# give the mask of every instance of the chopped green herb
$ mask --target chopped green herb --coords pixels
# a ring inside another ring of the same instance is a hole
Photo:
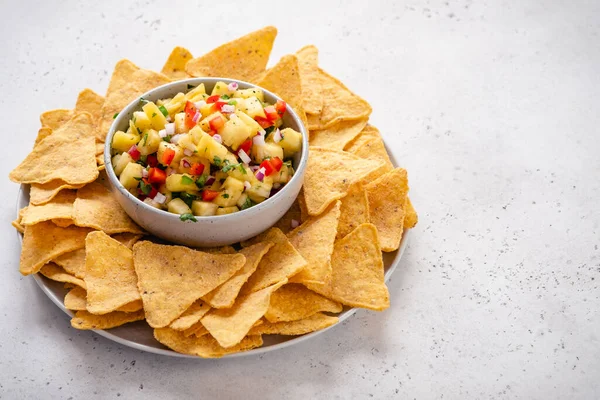
[[[163,138],[161,139],[164,141],[169,143],[171,141],[171,137],[173,136],[170,135],[168,135]]]
[[[134,177],[135,180],[140,181],[143,179],[140,177]]]
[[[198,222],[197,221],[197,220],[193,214],[187,213],[185,214],[180,215],[180,220],[185,222],[186,221]]]
[[[158,107],[161,112],[164,115],[162,116],[168,117],[169,115],[168,111],[165,107],[161,105],[161,106]]]
[[[140,182],[140,188],[143,194],[148,195],[151,193],[152,189],[152,185],[148,184],[146,184],[142,179]]]
[[[228,96],[230,95],[224,94],[220,96],[222,99],[229,99],[232,97]]]
[[[136,127],[136,128],[138,132],[138,134],[142,135],[140,134],[142,134],[142,130],[138,127]]]
[[[145,105],[147,103],[148,103],[150,102],[142,97],[140,97],[139,102],[140,104]]]
[[[179,198],[181,198],[191,209],[192,205],[192,202],[198,198],[194,195],[186,192],[180,192]]]
[[[147,142],[148,138],[148,134],[149,135],[147,131],[144,135],[143,140],[142,146],[145,146]]]
[[[195,183],[193,179],[185,175],[183,175],[181,179],[181,183],[185,185],[192,184],[194,184]]]
[[[237,103],[237,101],[235,100],[230,100],[228,103],[228,105],[236,105]]]
[[[152,115],[152,118],[156,117],[157,113],[154,112]]]
[[[226,199],[229,198],[229,194],[225,193],[221,195],[223,196],[222,197]]]
[[[190,84],[187,84],[187,89],[191,89],[195,87],[194,86]]]
[[[247,173],[242,163],[233,164],[229,164],[228,160],[225,160],[226,164],[221,170],[223,172],[228,172],[233,169],[238,169],[242,174],[246,174]]]
[[[113,119],[117,119],[116,118],[119,114],[120,113],[116,113],[113,115]]]
[[[251,207],[256,204],[249,198],[247,198],[241,206],[241,210],[243,210]]]
[[[200,189],[204,188],[205,183],[207,179],[207,176],[205,175],[201,175],[196,181],[196,186]]]
[[[222,163],[222,161],[220,157],[216,156],[214,156],[213,161],[214,165],[217,165],[215,166],[220,167]],[[206,152],[206,149],[205,150]]]

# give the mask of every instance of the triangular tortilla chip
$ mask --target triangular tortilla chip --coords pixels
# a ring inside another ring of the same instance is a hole
[[[165,327],[178,317],[198,299],[229,279],[245,264],[245,258],[242,254],[224,255],[219,254],[215,255],[190,249],[182,246],[159,245],[146,241],[142,241],[135,244],[133,249],[135,269],[138,277],[138,287],[143,300],[148,322],[153,327]]]
[[[367,193],[362,183],[358,182],[351,185],[346,196],[341,201],[340,215],[336,239],[341,239],[351,232],[361,224],[370,222],[369,215],[369,207]]]
[[[314,147],[310,147],[308,163],[305,174],[304,187],[304,197],[309,215],[319,215],[333,202],[342,198],[346,195],[349,187],[352,183],[359,181],[366,176],[382,167],[384,163],[373,160],[365,160],[346,152]]]
[[[227,309],[213,310],[208,313],[201,319],[201,323],[218,342],[223,348],[229,348],[234,346],[241,342],[256,322],[262,318],[269,306],[271,294],[281,286],[286,283],[287,279],[276,284],[242,297],[237,300],[233,307]]]
[[[111,313],[103,315],[95,315],[85,311],[77,311],[75,315],[71,320],[71,326],[74,328],[84,330],[97,330],[110,329],[131,322],[142,320],[144,319],[144,311],[141,310],[136,312],[125,312],[115,311]]]
[[[191,60],[186,65],[186,72],[192,76],[197,77],[225,77],[244,81],[253,82],[265,71],[277,32],[275,27],[269,26],[248,34],[235,40],[222,45],[202,56]]]
[[[241,293],[248,294],[262,289],[282,281],[296,274],[307,265],[306,261],[292,245],[283,232],[276,228],[272,228],[257,237],[256,240],[276,243],[262,258],[255,272],[250,277],[246,283],[242,288]],[[248,242],[245,246],[252,243]]]
[[[380,172],[385,173],[393,169],[394,167],[390,160],[383,141],[379,133],[378,129],[371,125],[367,125],[354,140],[346,145],[344,149],[346,151],[356,155],[362,158],[376,160],[383,160],[387,167]]]
[[[326,285],[319,285],[307,284],[309,288],[329,298],[349,306],[364,308],[380,311],[389,307],[389,294],[384,279],[384,269],[381,252],[379,245],[376,226],[370,224],[362,224],[347,236],[336,242],[332,258],[332,273]]]
[[[168,58],[161,71],[164,75],[173,80],[179,80],[189,78],[189,75],[186,73],[185,68],[186,63],[193,58],[193,57],[190,51],[183,47],[178,46],[173,49]]]
[[[117,309],[116,311],[129,312],[136,312],[143,309],[143,303],[141,299],[139,300],[135,300],[125,304]]]
[[[95,126],[101,115],[101,111],[105,100],[104,97],[98,94],[92,90],[87,88],[79,93],[75,108],[75,113],[83,112],[87,112],[91,114]]]
[[[166,328],[154,330],[154,336],[159,342],[175,351],[180,353],[193,355],[204,358],[219,358],[228,354],[245,351],[261,346],[263,342],[260,335],[249,336],[244,338],[240,343],[228,349],[221,347],[215,339],[209,335],[205,335],[201,337],[186,337],[182,332]]]
[[[76,226],[89,227],[103,231],[109,234],[129,232],[127,233],[141,234],[145,232],[132,221],[113,195],[110,190],[99,183],[94,182],[81,188],[77,192],[77,198],[74,203],[73,210],[73,220]]]
[[[85,237],[91,231],[88,229],[71,226],[67,228],[60,228],[50,221],[46,221],[34,225],[26,226],[24,234],[20,263],[20,272],[24,275],[36,273],[41,269],[43,265],[63,254],[85,247]]]
[[[287,235],[291,243],[307,262],[307,266],[291,278],[290,282],[302,283],[311,282],[319,282],[324,283],[327,277],[331,272],[331,257],[337,232],[338,223],[340,216],[340,202],[338,201],[326,211],[319,216],[311,218],[292,231]]]
[[[118,241],[122,244],[131,249],[133,248],[133,246],[143,235],[139,234],[127,233],[121,233],[110,236],[114,239]]]
[[[39,272],[46,277],[52,280],[60,282],[70,283],[78,286],[86,290],[86,285],[84,281],[72,275],[67,273],[60,267],[54,263],[50,262],[42,267]]]
[[[141,69],[130,61],[125,59],[119,61],[116,65],[111,78],[102,109],[97,136],[98,140],[104,142],[107,134],[114,120],[115,114],[119,113],[130,103],[144,93],[154,88],[170,82],[169,78],[160,73],[149,70]]]
[[[406,209],[406,213],[403,226],[404,226],[404,229],[408,229],[412,228],[417,224],[418,220],[418,216],[415,209],[410,200],[407,196],[405,211]]]
[[[53,131],[51,128],[45,127],[43,127],[38,130],[38,132],[37,137],[36,137],[34,145],[36,145],[45,138],[51,135]]]
[[[76,185],[70,185],[61,180],[55,180],[45,184],[32,184],[30,188],[30,205],[41,205],[46,203],[50,201],[59,193],[63,190],[73,189],[77,189],[84,186],[84,184]]]
[[[337,313],[342,311],[342,305],[339,303],[322,296],[314,292],[300,284],[288,283],[274,292],[271,296],[270,304],[268,309],[264,316],[270,323],[289,321],[294,321],[304,319],[319,312],[328,312]]]
[[[85,278],[85,253],[86,255],[85,248],[81,248],[74,251],[69,252],[58,257],[53,260],[53,262],[60,266],[67,272],[81,279]]]
[[[310,145],[338,150],[343,150],[345,146],[359,134],[367,124],[367,118],[363,119],[338,122],[323,130],[313,130],[310,134]]]
[[[214,308],[228,308],[233,305],[242,287],[257,268],[259,263],[264,256],[274,244],[270,242],[263,242],[243,249],[239,252],[246,257],[246,261],[243,267],[230,279],[201,298]]]
[[[365,119],[371,114],[372,109],[369,103],[352,92],[340,81],[319,68],[319,72],[323,101],[323,108],[321,114],[316,118],[308,118],[309,130],[322,129],[327,128],[338,122],[343,121]]]
[[[86,310],[86,305],[87,303],[86,298],[87,294],[86,290],[81,287],[74,287],[65,295],[64,300],[64,306],[68,309],[73,311],[77,311]]]
[[[27,206],[19,210],[18,216],[16,220],[12,221],[12,225],[16,228],[18,232],[23,233],[24,233],[25,228],[21,223],[21,221],[25,212],[26,212],[28,207]]]
[[[192,336],[200,337],[205,335],[209,335],[209,333],[201,322],[200,320],[193,325],[189,328],[183,331],[184,336],[187,337],[194,335]]]
[[[268,322],[253,328],[249,331],[249,335],[275,334],[278,335],[300,335],[324,329],[337,323],[340,320],[336,317],[329,316],[321,313],[317,313],[302,320],[273,323]]]
[[[95,149],[95,139],[89,134],[93,130],[90,113],[81,113],[76,115],[64,125],[56,130],[49,136],[37,144],[20,165],[12,171],[9,176],[12,181],[20,183],[35,183],[44,184],[56,180],[61,180],[68,184],[86,184],[96,179],[98,175],[94,153]]]
[[[141,299],[137,286],[137,276],[134,269],[132,252],[129,248],[102,232],[96,231],[88,234],[86,238],[86,256],[85,260],[86,270],[84,279],[87,287],[87,309],[90,313],[99,315],[109,313],[130,302]]]
[[[28,206],[26,211],[23,214],[21,222],[22,225],[32,225],[44,221],[56,219],[72,219],[73,203],[76,197],[76,193],[72,191],[62,191],[49,202],[40,206],[32,205]]]
[[[311,45],[302,48],[296,53],[299,63],[299,68],[302,88],[303,104],[306,113],[315,114],[319,115],[322,111],[323,105],[323,99],[320,80],[318,64],[318,51],[316,47]]]
[[[407,170],[400,168],[396,168],[365,186],[368,195],[370,220],[377,228],[381,249],[387,252],[398,249],[402,236],[404,220],[406,213],[406,201],[409,188],[408,185]]]
[[[49,128],[53,130],[57,130],[68,122],[74,115],[74,110],[68,109],[57,109],[53,110],[47,111],[40,115],[40,120],[42,127]]]
[[[169,326],[172,329],[183,331],[188,329],[200,321],[200,319],[212,308],[209,304],[200,300],[197,300],[179,317],[172,322]]]

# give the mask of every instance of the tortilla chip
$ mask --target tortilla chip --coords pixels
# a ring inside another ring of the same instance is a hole
[[[90,313],[99,315],[109,313],[130,302],[141,299],[137,286],[137,278],[133,264],[133,255],[130,249],[99,230],[88,234],[86,238],[86,256],[85,260],[86,270],[84,279],[87,287],[87,309]]]
[[[128,303],[118,308],[116,311],[129,312],[136,312],[143,309],[143,303],[141,299],[139,300],[135,300]]]
[[[90,136],[91,127],[91,116],[87,113],[76,114],[76,115],[64,125],[56,130],[49,136],[36,145],[21,164],[11,172],[9,176],[12,181],[19,183],[34,183],[45,184],[57,179],[73,185],[89,183],[96,179],[98,175],[94,153],[95,149],[95,143],[94,138]]]
[[[193,58],[192,54],[185,48],[177,46],[173,49],[168,58],[161,71],[164,75],[173,80],[179,80],[191,77],[186,73],[185,68],[186,63]]]
[[[406,206],[405,208],[406,212],[403,226],[405,230],[406,229],[409,229],[414,227],[418,222],[418,216],[410,200],[411,199],[407,197],[406,202]]]
[[[311,282],[317,282],[324,283],[331,272],[331,257],[337,232],[340,215],[340,207],[341,203],[338,201],[320,216],[311,218],[295,229],[287,235],[291,243],[307,262],[307,266],[291,278],[290,282],[302,283]]]
[[[251,82],[255,81],[265,71],[277,32],[275,27],[269,26],[248,34],[233,41],[223,44],[210,52],[200,57],[188,61],[185,68],[187,73],[194,77],[224,77]]]
[[[272,228],[256,238],[260,241],[266,241],[273,242],[274,246],[263,256],[255,272],[250,277],[246,283],[242,288],[241,293],[246,294],[258,291],[282,281],[296,274],[307,265],[306,261],[294,247],[283,233],[278,228]]]
[[[307,284],[309,288],[329,298],[349,306],[364,308],[380,311],[389,307],[389,294],[384,279],[384,269],[376,226],[369,223],[361,225],[344,238],[336,242],[332,258],[332,273],[326,285]]]
[[[86,306],[87,302],[86,298],[87,294],[86,290],[80,287],[75,287],[66,294],[64,298],[64,306],[68,309],[74,311],[79,311],[86,310]]]
[[[46,111],[40,115],[40,121],[42,126],[53,130],[57,130],[68,122],[74,115],[74,110],[66,109],[56,109],[54,110]]]
[[[310,145],[337,150],[341,150],[361,132],[367,123],[368,118],[338,122],[323,130],[313,130],[310,134]]]
[[[249,335],[275,334],[280,335],[302,335],[307,333],[324,329],[335,324],[339,321],[338,317],[333,317],[321,313],[317,313],[307,318],[295,321],[272,323],[268,322],[254,328],[249,331]]]
[[[21,221],[25,212],[26,212],[28,207],[27,206],[19,210],[17,219],[11,222],[12,226],[16,228],[18,232],[23,233],[24,233],[25,228],[21,223]]]
[[[37,184],[32,184],[30,188],[30,205],[41,205],[46,203],[50,201],[59,193],[63,190],[73,189],[77,189],[84,186],[84,184],[78,185],[71,185],[67,184],[61,180],[56,180],[49,183],[41,185]]]
[[[333,202],[346,196],[349,186],[382,167],[384,163],[371,160],[365,160],[346,152],[315,147],[310,147],[308,163],[306,168],[304,184],[304,197],[309,216],[319,215]]]
[[[323,100],[318,62],[318,50],[313,44],[302,48],[296,53],[298,60],[302,90],[303,102],[303,107],[306,113],[315,114],[321,114],[323,106]]]
[[[182,314],[197,300],[229,279],[245,264],[245,258],[242,254],[224,255],[215,255],[190,249],[182,246],[159,245],[146,241],[142,241],[135,244],[133,250],[135,268],[138,278],[138,287],[143,300],[148,322],[153,327],[165,327]]]
[[[391,171],[394,167],[390,160],[383,141],[377,129],[371,125],[367,125],[357,137],[353,141],[346,145],[345,150],[362,158],[376,160],[384,160],[386,167],[380,172],[385,173]],[[371,133],[376,131],[376,135]]]
[[[21,222],[22,225],[33,225],[43,221],[46,221],[56,219],[64,219],[71,220],[72,217],[73,203],[76,197],[76,193],[72,191],[62,191],[49,202],[41,206],[32,205],[28,206],[26,211],[23,214]]]
[[[262,318],[269,306],[271,294],[288,281],[285,280],[276,284],[237,299],[233,307],[227,309],[213,310],[208,313],[201,319],[201,323],[218,342],[223,348],[230,348],[241,342],[256,322]]]
[[[139,234],[127,233],[120,233],[112,236],[111,237],[132,250],[133,246],[143,235]]]
[[[175,351],[180,353],[193,355],[205,358],[219,358],[225,355],[238,352],[245,351],[261,346],[263,342],[260,335],[249,336],[244,338],[239,344],[228,349],[222,348],[215,339],[209,335],[205,335],[201,337],[186,337],[182,332],[166,328],[154,330],[154,336],[159,342]]]
[[[361,224],[370,222],[369,215],[369,206],[367,193],[363,185],[359,182],[358,182],[351,185],[346,196],[341,201],[341,208],[337,234],[336,239],[340,239],[346,236]]]
[[[125,233],[143,234],[145,232],[141,228],[132,221],[125,211],[120,205],[109,189],[108,189],[98,182],[94,182],[81,188],[77,192],[77,198],[74,203],[73,212],[73,220],[77,226],[85,227],[89,227],[103,231],[108,234]]]
[[[201,322],[200,320],[193,325],[189,328],[184,331],[183,330],[184,337],[188,337],[193,335],[197,337],[201,337],[205,335],[209,335],[209,333]]]
[[[65,228],[69,226],[73,225],[73,220],[69,218],[53,218],[51,221],[56,225],[60,227]]]
[[[53,130],[51,128],[47,127],[43,127],[39,129],[38,132],[37,136],[35,140],[34,146],[36,145],[44,139],[52,134]]]
[[[307,209],[306,202],[304,194],[304,189],[301,189],[297,198],[298,203],[300,208],[300,218],[301,216],[300,222],[305,222],[310,216]]]
[[[103,315],[95,315],[85,311],[77,311],[75,315],[71,320],[71,326],[76,329],[87,330],[91,329],[96,330],[110,329],[131,322],[142,320],[144,319],[144,314],[143,310],[131,313],[117,311]]]
[[[396,168],[365,186],[368,195],[370,220],[377,228],[382,251],[395,251],[399,246],[402,237],[404,220],[406,212],[406,201],[409,188],[408,185],[407,170],[400,168]]]
[[[319,68],[319,77],[321,85],[321,95],[323,99],[323,108],[321,113],[317,116],[308,119],[309,123],[309,129],[311,130],[328,128],[338,122],[343,121],[366,119],[371,114],[372,109],[369,103],[352,92],[340,81]]]
[[[237,251],[231,246],[221,246],[223,247],[203,248],[198,248],[199,251],[202,251],[213,254],[235,254]]]
[[[74,276],[67,273],[60,267],[54,263],[50,262],[42,267],[39,272],[46,277],[54,281],[70,283],[74,284],[86,290],[86,285],[84,281]]]
[[[188,329],[200,321],[200,319],[212,308],[208,303],[198,300],[197,300],[179,317],[172,322],[169,326],[172,329],[183,331]]]
[[[169,78],[160,73],[148,70],[141,69],[129,60],[125,59],[118,61],[113,72],[106,95],[105,101],[102,107],[101,116],[96,136],[98,140],[104,142],[107,134],[114,120],[114,116],[138,97],[149,90],[170,82]]]
[[[229,308],[233,305],[242,287],[250,277],[256,270],[260,261],[273,245],[271,242],[262,242],[249,247],[245,248],[240,251],[246,258],[244,266],[230,279],[201,298],[214,308]]]
[[[77,278],[84,279],[85,275],[85,248],[81,248],[74,251],[69,252],[58,257],[52,260],[55,263],[63,268],[67,272],[77,277]]]
[[[83,112],[87,112],[91,114],[94,124],[100,119],[102,107],[105,101],[104,97],[98,94],[92,90],[87,88],[79,93],[75,108],[75,113]]]
[[[318,294],[312,291],[301,284],[289,283],[280,288],[272,294],[269,307],[264,316],[270,323],[289,321],[294,321],[307,318],[319,312],[327,312],[338,313],[342,311],[342,305]]]
[[[47,221],[25,227],[20,263],[20,272],[24,275],[36,273],[41,269],[43,265],[63,254],[85,247],[85,237],[91,230],[72,226],[67,228],[60,228],[51,222]]]

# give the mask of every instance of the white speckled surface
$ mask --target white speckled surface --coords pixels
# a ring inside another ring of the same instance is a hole
[[[78,91],[87,86],[104,93],[114,62],[126,56],[143,67],[159,68],[173,45],[184,45],[198,55],[223,41],[272,22],[281,30],[272,56],[277,57],[312,42],[321,49],[321,64],[373,104],[372,119],[410,174],[413,200],[422,218],[410,246],[390,285],[392,308],[382,313],[360,311],[342,326],[307,343],[261,357],[216,361],[196,361],[159,357],[123,348],[91,333],[72,330],[65,315],[48,301],[32,280],[18,274],[19,244],[11,226],[18,187],[4,179],[0,249],[4,273],[0,282],[0,398],[143,398],[348,399],[376,398],[589,399],[600,397],[599,289],[600,165],[598,138],[600,91],[600,3],[593,1],[397,1],[393,2],[337,1],[255,2],[241,9],[228,2],[205,2],[198,8],[189,1],[101,1],[92,6],[73,1],[39,3],[23,0],[4,4],[0,68],[5,151],[0,163],[4,177],[31,148],[38,126],[37,116],[46,109],[73,106]],[[228,26],[206,25],[210,21],[232,21]]]

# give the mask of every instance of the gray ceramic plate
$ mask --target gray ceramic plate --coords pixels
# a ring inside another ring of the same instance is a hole
[[[177,353],[164,346],[154,339],[152,329],[143,321],[139,321],[108,330],[93,330],[98,334],[123,345],[136,349],[169,356],[189,358],[199,358],[194,356]],[[259,354],[283,348],[300,343],[337,326],[343,321],[353,315],[358,309],[345,307],[339,315],[339,323],[326,329],[299,336],[263,335],[264,343],[261,347],[249,351],[223,356],[229,358]],[[63,283],[53,281],[39,274],[35,274],[33,277],[38,285],[54,304],[71,317],[75,314],[64,307],[63,299],[67,292]],[[407,245],[411,233],[408,229],[403,236],[399,250],[388,253],[383,253],[383,259],[385,271],[385,277],[386,283],[398,265]],[[21,185],[17,201],[17,211],[29,204],[29,185]],[[22,235],[17,233],[20,241],[22,242]],[[396,165],[395,160],[391,157],[392,164]]]

